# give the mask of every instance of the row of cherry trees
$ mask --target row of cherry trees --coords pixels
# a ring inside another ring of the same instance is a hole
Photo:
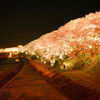
[[[54,65],[56,61],[58,58],[62,60],[66,56],[68,56],[70,58],[75,58],[75,56],[86,54],[87,54],[88,59],[90,57],[94,57],[94,55],[96,55],[100,53],[100,12],[95,12],[97,13],[92,13],[88,15],[84,16],[86,17],[76,19],[69,22],[63,26],[62,26],[57,30],[50,33],[44,35],[38,39],[34,41],[27,45],[26,46],[27,49],[26,49],[30,54],[35,55],[39,58],[39,56],[42,62],[43,60],[46,64],[46,61],[50,61],[51,65]]]

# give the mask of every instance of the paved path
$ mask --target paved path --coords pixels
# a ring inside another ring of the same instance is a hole
[[[50,85],[40,76],[28,65],[26,64],[23,68],[17,75],[13,81],[4,89],[0,95],[0,100],[68,100],[64,95],[60,93],[56,90]]]

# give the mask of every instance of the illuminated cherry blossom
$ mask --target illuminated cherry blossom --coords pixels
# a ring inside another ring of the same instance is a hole
[[[50,60],[51,64],[55,63],[55,57],[58,56],[59,56],[59,59],[63,59],[63,55],[68,55],[72,52],[75,51],[79,51],[83,49],[90,49],[94,47],[96,47],[100,48],[100,12],[95,12],[97,13],[91,13],[82,18],[77,18],[79,19],[72,20],[63,26],[62,26],[57,30],[46,34],[40,37],[40,38],[33,41],[24,46],[24,51],[28,51],[30,54],[34,54],[35,56],[35,51],[38,51],[39,56],[43,57],[45,59]]]

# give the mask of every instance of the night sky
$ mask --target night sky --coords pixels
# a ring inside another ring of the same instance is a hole
[[[85,16],[85,14],[86,14],[98,11],[100,10],[100,7],[99,2],[94,2],[91,0],[91,2],[89,3],[81,0],[75,1],[77,0],[71,0],[64,2],[65,0],[60,0],[56,1],[56,0],[51,1],[47,0],[45,2],[42,0],[38,1],[40,0],[19,0],[2,0],[3,2],[0,1],[0,48],[16,46],[20,44],[24,45],[33,40],[38,38],[42,35],[52,31],[55,30],[59,29],[58,28],[66,23],[71,20],[74,19]]]

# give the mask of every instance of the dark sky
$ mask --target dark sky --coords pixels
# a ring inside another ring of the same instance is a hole
[[[91,1],[90,3],[80,0],[81,1],[71,0],[55,0],[51,1],[47,0],[46,1],[40,0],[31,0],[2,0],[3,2],[0,1],[0,48],[3,47],[18,46],[16,45],[20,44],[24,45],[39,37],[43,34],[50,32],[57,29],[69,21],[76,18],[82,17],[86,14],[100,10],[99,3],[100,2],[95,2],[95,3]],[[65,1],[67,2],[64,2]]]

